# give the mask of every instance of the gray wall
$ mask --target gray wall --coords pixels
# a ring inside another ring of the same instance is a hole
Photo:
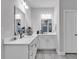
[[[2,0],[1,3],[1,39],[5,38],[3,37],[9,37],[7,36],[13,35],[14,31],[14,4],[13,0]]]
[[[64,10],[77,10],[77,0],[60,0],[60,3],[59,10],[60,8],[59,12],[60,10],[59,15],[59,21],[60,27],[59,25],[60,29],[59,28],[60,36],[60,52],[63,52],[64,50],[64,39],[63,35],[64,37],[63,25],[64,25],[63,21],[64,17],[63,19],[64,15],[64,12],[63,14]]]

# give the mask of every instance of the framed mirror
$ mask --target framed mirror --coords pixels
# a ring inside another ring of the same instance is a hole
[[[18,8],[19,7],[14,6],[14,35],[21,34],[19,33],[24,33],[25,31],[25,13],[21,12],[23,11]]]

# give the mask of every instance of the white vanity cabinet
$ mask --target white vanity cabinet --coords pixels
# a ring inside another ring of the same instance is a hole
[[[3,44],[3,56],[4,54],[3,59],[35,59],[36,54],[38,45],[38,38],[37,37],[35,38],[28,44]],[[20,38],[20,40],[21,40],[21,39]]]
[[[32,42],[29,46],[29,57],[30,55],[29,59],[35,59],[36,53],[37,53],[38,43],[38,38],[37,38],[33,41]]]
[[[12,45],[8,44],[10,45],[4,45],[4,59],[28,59],[28,54],[29,50],[28,52],[28,46],[26,45],[18,45],[14,44],[16,45]]]
[[[38,49],[56,49],[57,45],[56,46],[57,42],[56,39],[57,41],[56,37],[57,39],[56,35],[42,35],[42,34],[38,36],[39,38],[39,45]]]

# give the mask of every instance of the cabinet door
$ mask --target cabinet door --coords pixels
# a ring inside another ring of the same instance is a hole
[[[47,45],[47,49],[56,49],[55,41],[56,40],[52,39],[52,37],[49,38],[48,37],[45,41]]]
[[[45,37],[43,36],[39,36],[39,45],[38,49],[46,49],[47,47],[47,43],[45,41]]]
[[[37,44],[35,42],[33,49],[33,58],[35,59],[35,58],[37,51]]]
[[[3,59],[28,59],[28,47],[24,45],[5,45],[5,46],[4,50],[5,48],[4,53],[5,53],[4,56],[5,58]]]
[[[36,54],[37,50],[37,44],[38,42],[37,41],[39,40],[35,39],[34,40],[29,46],[30,48],[30,58],[35,59]]]
[[[33,52],[30,52],[29,57],[29,59],[33,59]]]
[[[39,49],[56,49],[56,35],[42,35],[44,36],[39,36]]]

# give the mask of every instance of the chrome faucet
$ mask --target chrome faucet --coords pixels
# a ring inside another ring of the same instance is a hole
[[[21,38],[25,37],[23,35],[24,32],[25,34],[25,27],[23,27],[20,31],[20,38]]]
[[[21,32],[20,34],[20,38],[22,38],[23,37]]]

